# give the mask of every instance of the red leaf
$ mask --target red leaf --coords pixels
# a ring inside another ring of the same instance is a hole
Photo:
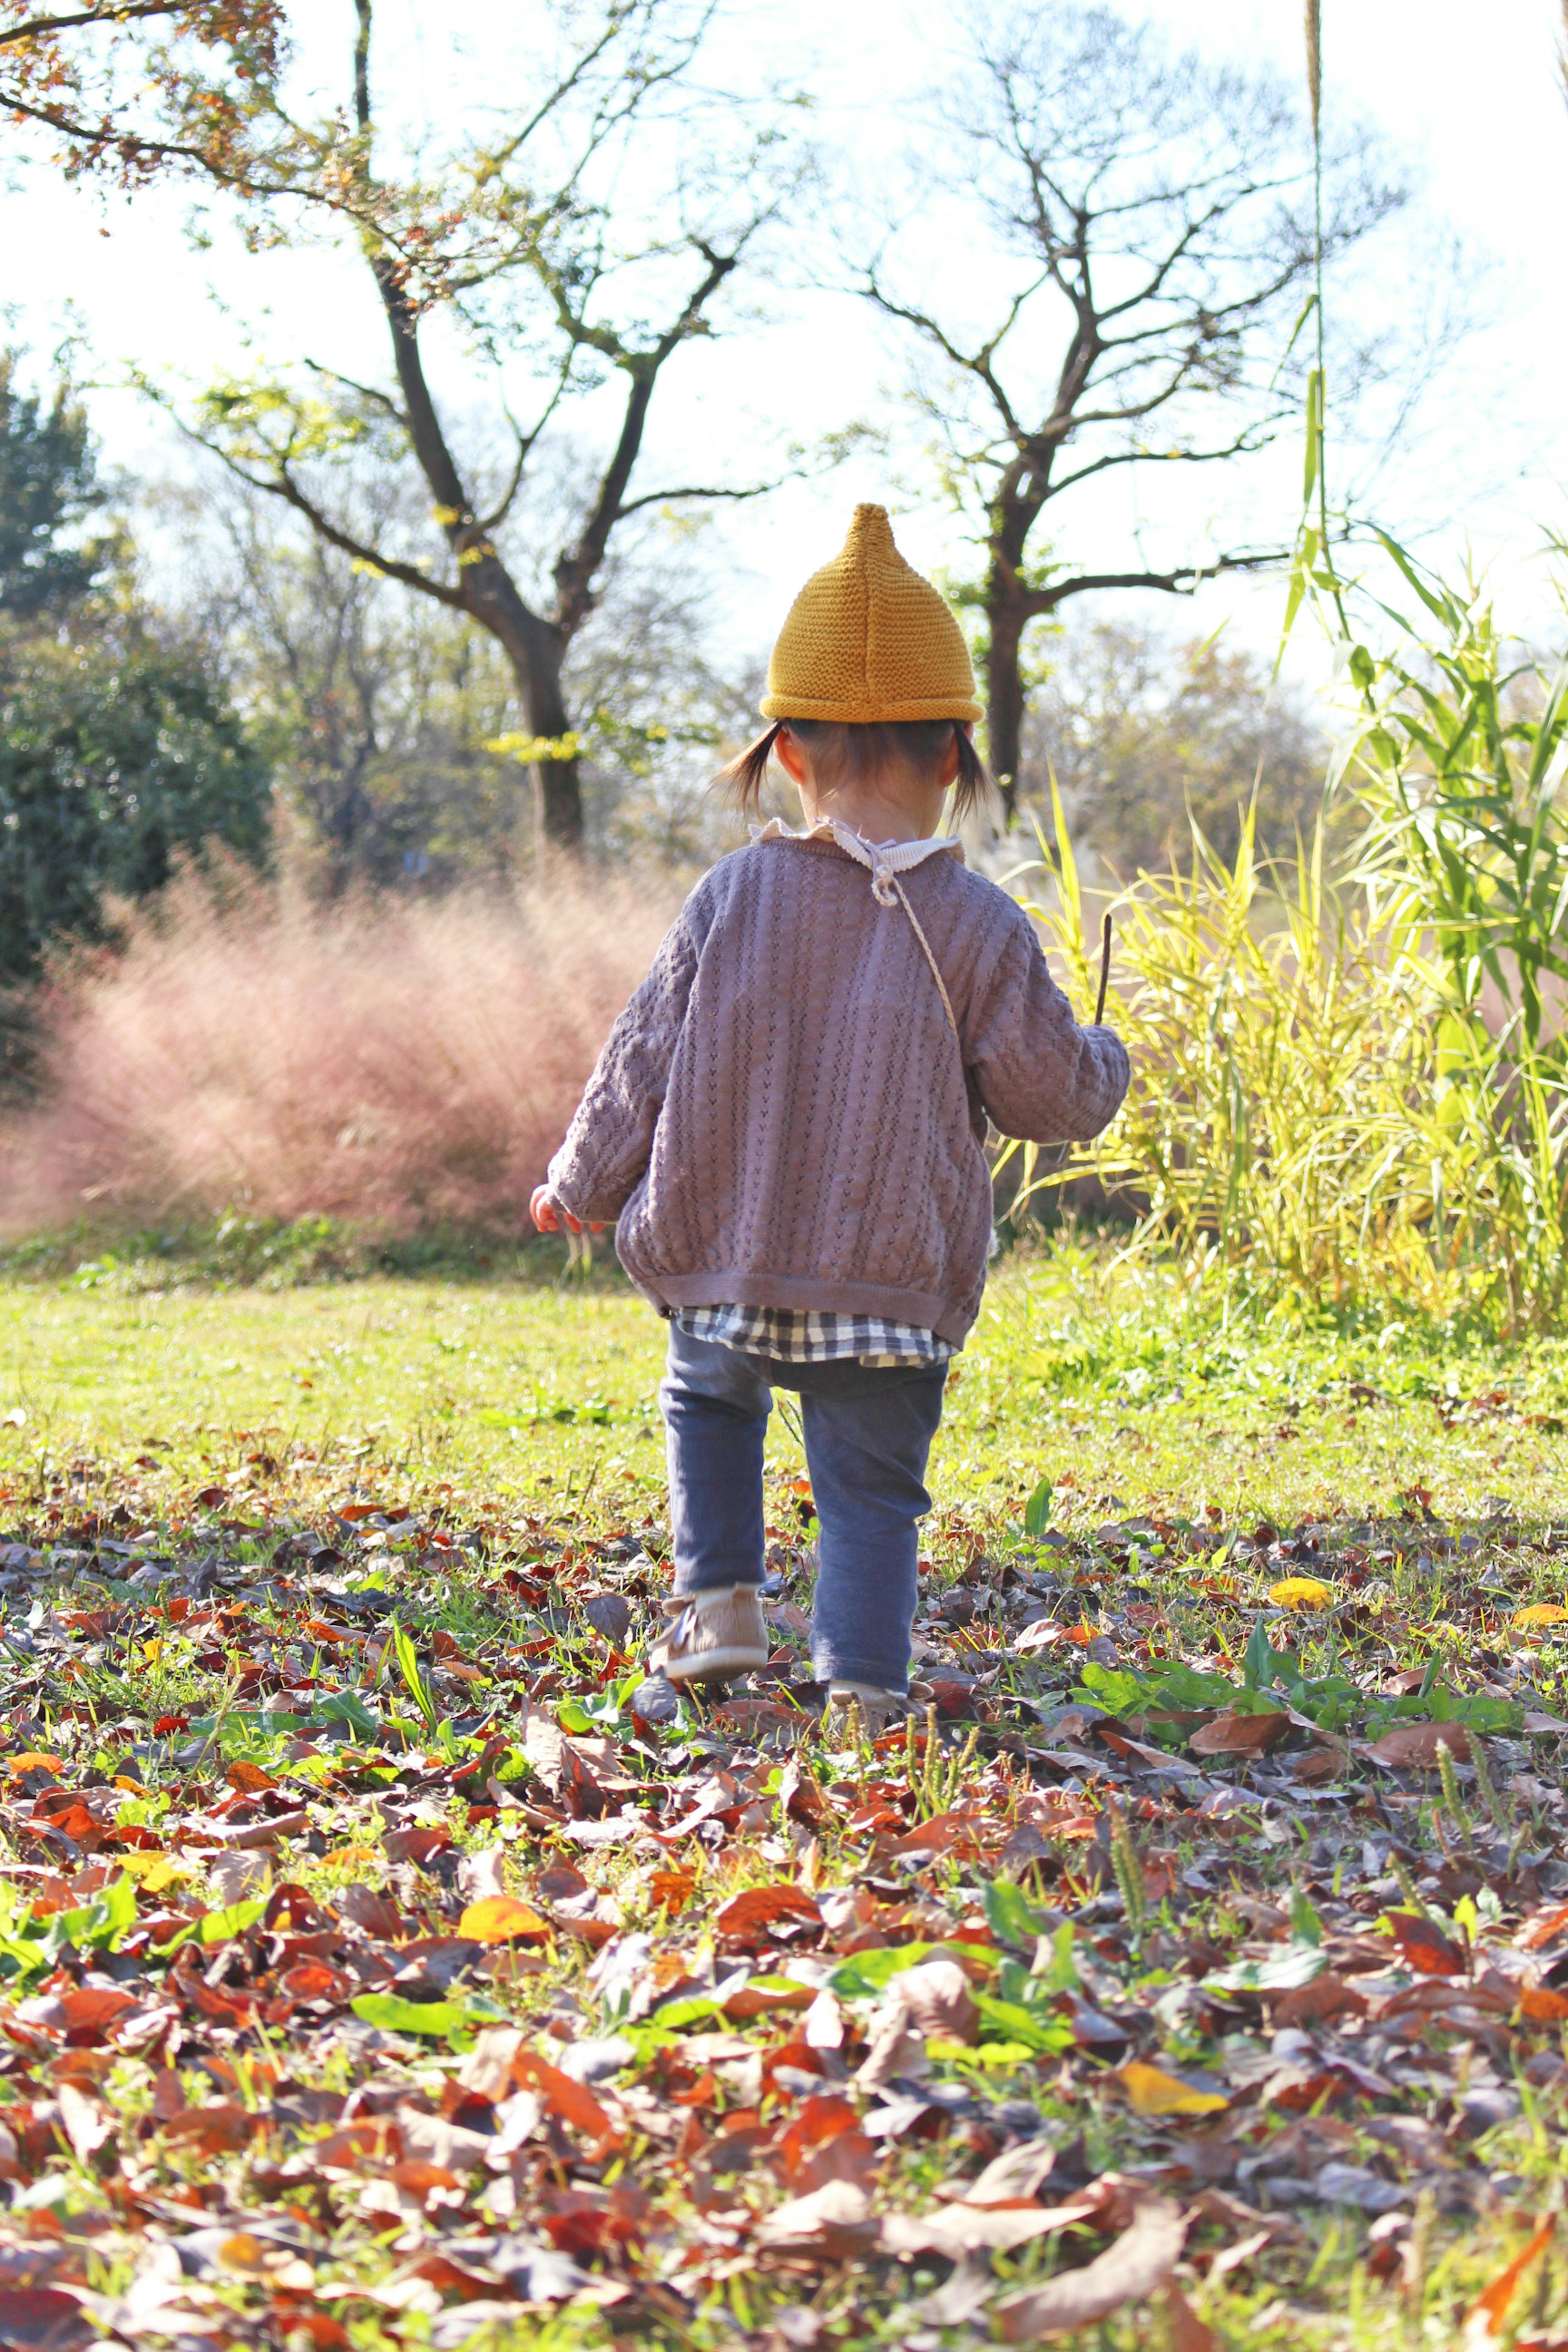
[[[1387,1915],[1394,1939],[1406,1964],[1424,1975],[1452,1976],[1463,1974],[1465,1963],[1462,1953],[1432,1921],[1417,1915],[1404,1912]]]

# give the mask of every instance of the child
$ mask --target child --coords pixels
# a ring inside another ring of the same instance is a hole
[[[765,1665],[763,1445],[774,1386],[797,1391],[821,1540],[811,1651],[832,1715],[879,1728],[905,1696],[928,1453],[940,1421],[945,1376],[978,1311],[992,1228],[986,1124],[1036,1141],[1093,1138],[1117,1111],[1129,1080],[1126,1051],[1108,1028],[1078,1026],[1022,911],[938,832],[948,786],[962,814],[989,784],[970,739],[979,709],[963,636],[941,595],[899,555],[884,509],[860,505],[841,554],[805,583],[773,648],[763,714],[773,723],[721,779],[753,811],[773,754],[799,788],[805,831],[770,823],[698,884],[608,1040],[531,1212],[541,1231],[616,1220],[616,1252],[635,1282],[671,1322],[661,1403],[667,1425],[675,1577],[669,1627],[649,1661],[675,1683],[728,1678]]]

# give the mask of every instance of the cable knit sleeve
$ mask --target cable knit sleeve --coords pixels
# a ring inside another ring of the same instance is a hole
[[[1041,1143],[1091,1139],[1110,1122],[1125,1096],[1130,1079],[1130,1058],[1121,1040],[1105,1025],[1079,1026],[1064,992],[1056,985],[1032,927],[1020,912],[1010,925],[1001,953],[972,1008],[967,1057],[987,1113],[1003,1134]]]
[[[546,1171],[549,1189],[559,1205],[582,1221],[616,1221],[647,1168],[656,1129],[698,963],[699,930],[689,901],[661,943],[649,971],[610,1032],[566,1135]]]

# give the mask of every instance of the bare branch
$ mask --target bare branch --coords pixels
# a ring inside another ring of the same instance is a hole
[[[1177,594],[1194,593],[1204,582],[1226,573],[1269,568],[1289,560],[1289,549],[1223,556],[1209,563],[1179,567],[1162,572],[1144,571],[1076,575],[1045,589],[1023,592],[1021,601],[1034,618],[1047,615],[1070,597],[1088,593],[1115,590],[1146,590]]]
[[[72,14],[34,17],[0,32],[0,47],[9,47],[55,33],[74,31],[106,24],[121,25],[129,20],[174,16],[182,13],[187,0],[110,0],[110,4]]]

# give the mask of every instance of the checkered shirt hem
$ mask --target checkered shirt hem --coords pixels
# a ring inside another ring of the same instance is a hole
[[[910,1363],[947,1361],[956,1349],[931,1330],[875,1316],[724,1304],[679,1309],[673,1318],[687,1335],[790,1363],[855,1360],[872,1367],[892,1368]]]

